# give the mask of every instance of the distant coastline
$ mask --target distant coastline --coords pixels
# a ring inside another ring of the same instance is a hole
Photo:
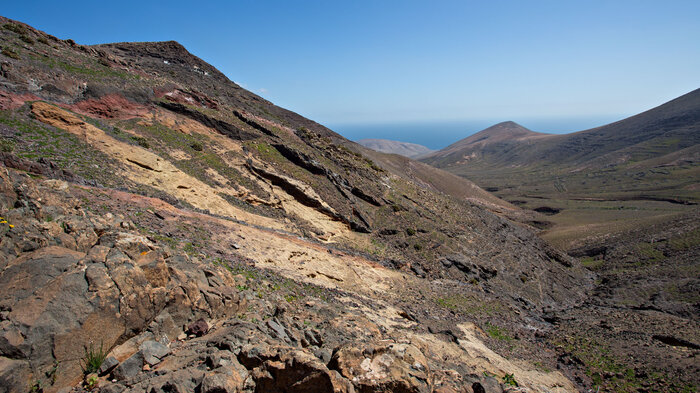
[[[553,133],[566,133],[580,131],[604,125],[625,118],[626,115],[611,115],[586,118],[523,119],[509,118],[487,120],[430,122],[393,123],[341,124],[324,124],[346,138],[355,141],[368,138],[377,139],[385,139],[419,144],[434,150],[439,150],[457,141],[502,121],[512,120],[536,132]]]

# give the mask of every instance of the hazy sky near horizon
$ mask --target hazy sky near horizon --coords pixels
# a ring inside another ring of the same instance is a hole
[[[84,45],[110,42],[175,40],[243,86],[277,104],[324,124],[370,124],[437,121],[512,120],[527,123],[527,119],[584,119],[619,118],[645,110],[700,87],[700,1],[647,1],[643,0],[595,1],[301,1],[179,1],[157,2],[124,0],[112,2],[78,1],[27,1],[3,3],[1,15],[22,21],[63,39],[71,38]]]

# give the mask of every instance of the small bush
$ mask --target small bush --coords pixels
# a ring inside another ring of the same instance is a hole
[[[13,152],[13,151],[15,147],[15,141],[10,139],[3,139],[1,140],[0,141],[0,151],[5,152],[9,152],[9,153]]]
[[[486,329],[485,329],[488,336],[495,339],[503,341],[511,341],[514,339],[508,335],[505,330],[497,326],[490,323],[486,323]]]
[[[85,386],[88,391],[91,391],[95,389],[98,385],[99,380],[96,375],[92,375],[86,379],[85,382]]]
[[[7,47],[6,47],[4,48],[3,48],[1,53],[6,56],[14,59],[19,60],[20,58],[19,54]]]
[[[21,35],[26,35],[27,31],[25,27],[21,25],[13,23],[8,23],[3,26],[6,29],[14,32]]]
[[[137,143],[140,146],[144,148],[148,149],[150,148],[150,144],[149,143],[145,138],[141,137],[132,136],[131,139]]]
[[[416,234],[416,230],[412,228],[408,228],[406,229],[406,233],[408,236],[412,236]]]
[[[45,45],[49,45],[49,41],[45,38],[43,37],[41,37],[37,39],[37,41]]]
[[[503,378],[503,380],[504,384],[516,387],[520,386],[516,380],[515,381],[514,374],[510,373],[512,374],[505,374]]]
[[[21,34],[20,39],[26,43],[31,45],[35,43],[33,39],[30,37],[26,35],[22,35]]]
[[[80,364],[84,374],[88,374],[95,373],[98,371],[108,354],[103,348],[102,342],[99,349],[93,347],[92,342],[89,347],[85,347],[84,357],[80,360]]]
[[[194,141],[190,146],[193,150],[197,151],[201,151],[203,150],[203,146],[201,142],[197,141]]]

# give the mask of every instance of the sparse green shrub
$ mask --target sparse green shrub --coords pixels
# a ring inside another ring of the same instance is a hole
[[[26,35],[22,35],[21,34],[20,39],[26,43],[31,45],[35,43],[33,39],[30,37]]]
[[[46,377],[50,379],[51,383],[51,385],[55,385],[58,374],[58,369],[60,365],[60,361],[55,361],[51,369],[45,373]]]
[[[416,234],[416,230],[412,228],[408,228],[406,229],[406,233],[408,236],[412,236]]]
[[[45,38],[44,37],[40,37],[36,40],[39,42],[45,45],[49,45],[49,41]]]
[[[95,375],[90,375],[85,381],[85,385],[86,389],[90,391],[96,388],[98,384],[98,377]]]
[[[585,267],[592,270],[595,270],[603,266],[605,262],[601,259],[596,259],[593,257],[586,257],[582,259],[581,260],[581,264]]]
[[[190,146],[193,150],[197,151],[201,151],[203,150],[203,146],[201,142],[197,141],[194,141]]]
[[[199,252],[200,247],[198,244],[190,242],[186,242],[183,247],[183,251],[190,256],[194,256],[198,254]]]
[[[131,139],[137,143],[140,146],[144,148],[149,149],[150,147],[148,140],[142,137],[132,136]]]
[[[0,141],[0,151],[5,152],[12,152],[14,149],[16,144],[14,140],[10,139],[3,139],[1,140]]]
[[[25,27],[21,25],[13,23],[7,23],[2,27],[6,29],[14,32],[21,35],[26,35],[27,31]]]
[[[490,323],[486,323],[486,329],[485,329],[488,336],[495,339],[503,341],[511,341],[514,339],[508,335],[503,329],[497,326]]]
[[[637,246],[638,250],[642,256],[649,260],[653,262],[658,262],[662,261],[666,258],[664,254],[661,250],[657,249],[654,243],[641,242]]]
[[[3,48],[1,53],[6,56],[14,59],[19,60],[20,58],[19,54],[14,51],[10,48],[8,47],[4,47],[6,48]]]
[[[101,342],[99,349],[95,348],[91,343],[89,347],[85,347],[84,353],[84,357],[80,360],[80,364],[84,374],[87,375],[87,374],[96,373],[99,369],[107,356],[108,352],[103,349],[103,345]]]
[[[416,251],[420,251],[422,249],[422,245],[418,243],[415,243],[417,244],[413,244],[415,245],[413,246]]]
[[[505,374],[503,378],[503,382],[504,384],[516,387],[520,386],[516,380],[515,381],[514,374],[510,373],[512,374]]]
[[[30,390],[31,393],[36,393],[43,392],[43,385],[42,381],[38,380],[37,380],[31,385]]]

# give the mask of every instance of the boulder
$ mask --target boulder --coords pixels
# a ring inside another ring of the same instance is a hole
[[[189,325],[186,331],[187,334],[192,334],[198,337],[205,335],[208,331],[209,329],[209,325],[204,319],[200,319],[196,321]]]
[[[414,346],[407,344],[382,344],[376,343],[359,347],[353,344],[344,345],[336,350],[329,364],[329,368],[336,370],[345,378],[351,380],[356,390],[364,392],[399,392],[422,393],[430,392],[428,362],[424,355]]]
[[[144,359],[145,362],[151,366],[160,363],[161,360],[170,353],[170,349],[166,346],[156,341],[150,340],[149,341],[145,341],[140,345],[139,350]]]
[[[145,361],[143,354],[141,352],[137,352],[117,366],[112,373],[113,378],[119,381],[127,380],[134,377],[141,372]]]

